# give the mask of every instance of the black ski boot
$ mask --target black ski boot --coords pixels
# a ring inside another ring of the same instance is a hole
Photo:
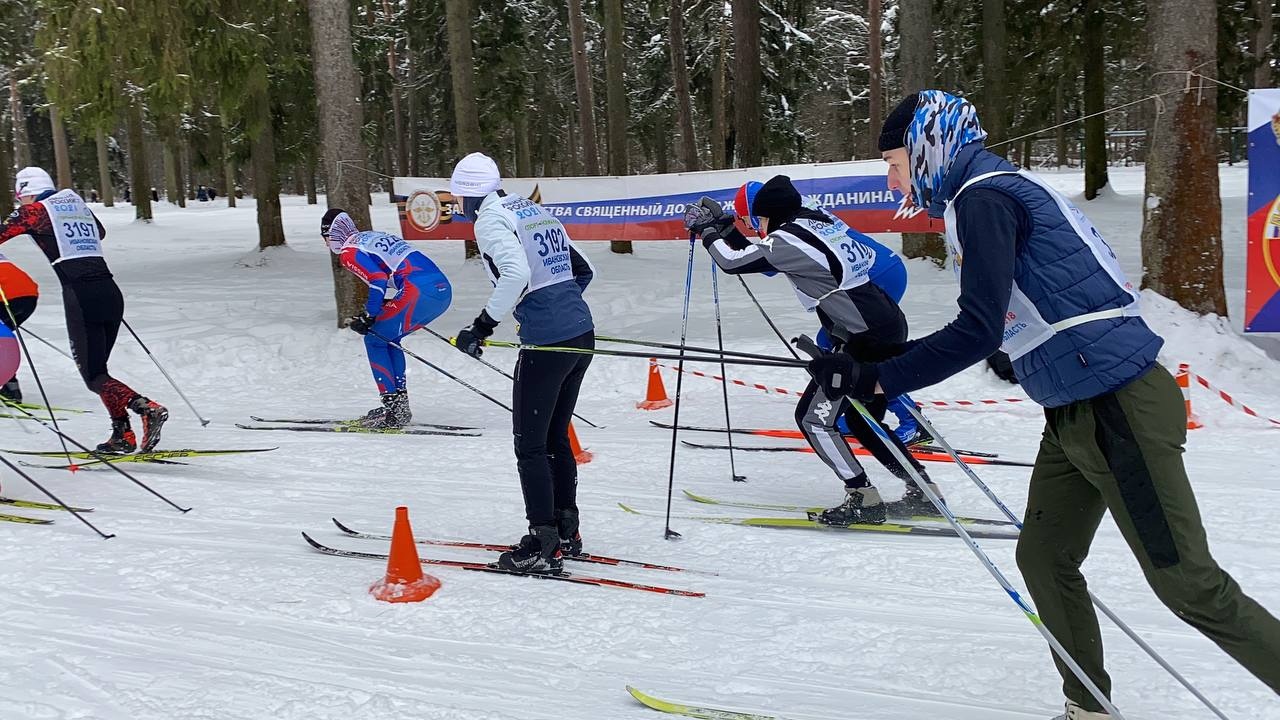
[[[126,416],[112,420],[112,435],[110,439],[98,445],[95,450],[100,454],[121,455],[126,455],[134,452],[137,448],[136,438],[131,426],[129,418]]]
[[[139,395],[129,402],[128,408],[138,414],[142,422],[143,435],[140,447],[140,452],[151,452],[159,444],[162,428],[169,416],[167,408]]]
[[[818,513],[811,513],[810,518],[822,524],[840,527],[846,527],[853,524],[883,524],[886,518],[885,506],[877,489],[872,486],[856,488],[845,487],[847,498],[842,504]]]
[[[15,377],[0,387],[0,396],[6,400],[13,403],[22,403],[23,398],[17,377]]]
[[[886,503],[886,510],[889,516],[906,517],[917,515],[929,515],[941,517],[941,514],[921,488],[914,480],[908,479],[906,483],[906,488],[903,498],[897,501]],[[926,483],[935,494],[946,503],[939,487],[928,478],[927,474],[921,473]]]
[[[362,427],[378,429],[396,429],[405,427],[411,422],[412,418],[407,392],[403,390],[391,393],[385,393],[381,395],[382,406],[367,413],[358,423]]]
[[[518,545],[500,555],[497,562],[498,567],[512,572],[534,574],[548,574],[559,575],[563,570],[563,562],[560,550],[560,543],[557,528],[548,525],[530,527],[529,534],[522,537]]]
[[[565,556],[577,556],[582,555],[582,539],[579,529],[579,511],[575,508],[555,511],[561,553]]]

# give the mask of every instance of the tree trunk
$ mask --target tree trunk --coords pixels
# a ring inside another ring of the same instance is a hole
[[[474,63],[471,30],[472,17],[470,0],[445,0],[453,104],[455,113],[457,156],[461,158],[467,154],[481,149],[481,136],[478,119],[477,94],[475,88]],[[473,239],[464,243],[465,258],[479,257],[478,247]]]
[[[515,143],[516,173],[517,177],[532,177],[534,173],[532,166],[532,155],[530,146],[529,127],[527,109],[522,107],[515,116],[513,131]]]
[[[49,117],[55,156],[56,176],[57,183],[59,188],[72,188],[74,184],[70,162],[68,138],[58,108],[52,102],[49,106]]]
[[[869,157],[876,157],[880,156],[878,140],[884,118],[883,97],[882,4],[883,0],[868,0],[868,33],[869,99],[869,130],[867,134],[869,144],[867,151]]]
[[[1008,104],[1008,93],[1005,67],[1007,44],[1005,13],[1005,0],[982,0],[983,63],[983,107],[980,112],[983,127],[994,141],[1003,143],[1008,137],[1006,120]],[[1000,144],[991,148],[993,152],[1005,157],[1007,144]]]
[[[700,169],[699,155],[694,130],[689,76],[683,32],[683,0],[671,0],[668,21],[669,43],[677,116],[677,125],[681,138],[681,154],[684,171],[696,171]]]
[[[184,179],[184,155],[181,141],[176,137],[170,141],[171,150],[174,161],[174,183],[176,190],[176,202],[181,208],[186,208],[186,193]]]
[[[1108,183],[1106,132],[1106,117],[1103,113],[1106,99],[1105,73],[1106,65],[1106,22],[1103,0],[1086,0],[1083,28],[1082,49],[1084,64],[1084,112],[1087,118],[1084,122],[1084,150],[1085,200],[1093,200]]]
[[[762,113],[760,99],[762,84],[760,49],[761,3],[757,0],[732,0],[734,64],[735,129],[736,167],[756,167],[761,165],[763,156]]]
[[[932,88],[934,81],[935,53],[933,37],[932,8],[931,0],[901,0],[899,11],[900,44],[899,53],[899,75],[904,95]],[[903,254],[910,258],[928,258],[941,267],[945,263],[946,251],[942,236],[936,233],[902,233]]]
[[[1215,126],[1217,91],[1215,83],[1194,78],[1195,87],[1186,92],[1164,97],[1165,112],[1154,114],[1149,134],[1142,241],[1143,284],[1194,312],[1227,315],[1223,281],[1220,200]],[[1151,71],[1155,93],[1166,93],[1186,86],[1187,76],[1161,73],[1193,70],[1210,78],[1217,77],[1217,6],[1215,0],[1153,0],[1149,3],[1148,34],[1151,44]]]
[[[317,100],[321,156],[326,176],[326,202],[328,208],[341,208],[350,215],[360,230],[371,229],[369,192],[366,179],[367,151],[361,133],[364,124],[359,80],[354,63],[348,0],[309,0],[312,41],[313,68]],[[359,313],[367,299],[367,286],[357,277],[341,267],[336,256],[331,255],[331,269],[334,282],[337,327],[345,327],[347,319]]]
[[[308,206],[318,204],[316,176],[317,168],[317,156],[315,146],[310,146],[307,151],[303,170],[305,191]]]
[[[391,83],[389,89],[392,105],[393,124],[395,136],[394,145],[396,152],[396,171],[388,174],[404,176],[408,176],[408,149],[401,105],[401,87],[396,49],[396,40],[393,36],[388,41],[387,59],[389,76]],[[382,0],[383,11],[389,23],[392,15],[391,5],[387,0]]]
[[[605,25],[605,44],[608,130],[609,134],[609,173],[617,177],[629,174],[627,134],[628,113],[626,99],[624,45],[624,18],[621,0],[603,0]],[[610,251],[621,254],[631,254],[633,250],[631,242],[624,240],[613,240]]]
[[[418,105],[420,98],[415,88],[418,80],[418,70],[417,66],[419,55],[409,46],[412,36],[411,33],[406,39],[407,84],[405,91],[405,98],[407,126],[408,176],[415,177],[420,174],[420,152],[418,139],[419,115]]]
[[[129,152],[131,197],[135,210],[135,218],[149,222],[152,220],[151,193],[150,179],[145,150],[145,142],[141,100],[135,98],[126,109]]]
[[[185,194],[188,201],[194,201],[197,197],[197,188],[199,184],[196,175],[195,165],[193,161],[192,144],[189,136],[183,139],[181,144],[182,150],[182,163],[185,170],[186,183]]]
[[[95,132],[95,140],[98,168],[100,197],[105,207],[114,207],[114,190],[110,170],[109,151],[105,133],[101,128]]]
[[[579,127],[583,152],[584,175],[596,176],[601,174],[595,127],[592,84],[586,50],[582,0],[569,0],[569,20],[577,101],[579,113]]]
[[[286,244],[282,224],[279,180],[276,173],[276,164],[274,154],[274,130],[268,125],[259,132],[257,136],[251,139],[251,155],[250,162],[254,185],[254,198],[256,203],[260,250]]]
[[[14,147],[12,141],[12,119],[9,112],[0,112],[0,197],[0,217],[7,216],[13,208],[15,199],[13,193],[7,190],[13,188],[15,184],[13,155]]]
[[[223,173],[225,186],[222,194],[227,200],[228,208],[234,208],[238,205],[235,190],[236,184],[236,169],[230,135],[226,126],[224,117],[222,129]]]
[[[16,166],[21,169],[30,166],[32,162],[32,157],[26,122],[26,116],[15,73],[11,70],[9,74],[10,96],[14,145],[14,158]]]
[[[1272,84],[1271,47],[1273,39],[1273,16],[1275,0],[1255,0],[1259,23],[1255,37],[1254,48],[1254,57],[1258,64],[1254,71],[1253,88],[1270,88]]]
[[[1059,73],[1055,88],[1055,100],[1056,150],[1056,162],[1058,167],[1065,167],[1068,163],[1068,153],[1067,130],[1065,125],[1064,96],[1065,73]]]
[[[712,81],[712,98],[710,103],[712,116],[711,165],[713,169],[722,169],[727,166],[729,135],[726,105],[730,100],[727,96],[728,50],[727,28],[725,23],[720,23],[719,50],[716,67]]]

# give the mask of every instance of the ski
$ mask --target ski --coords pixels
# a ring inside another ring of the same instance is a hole
[[[800,430],[792,429],[736,428],[728,430],[722,427],[709,427],[682,425],[677,428],[684,431],[715,433],[723,434],[730,432],[737,434],[784,439],[805,439]],[[987,458],[998,458],[999,454],[973,450],[957,449],[955,451],[963,456]],[[939,453],[945,453],[944,449],[939,446],[923,443],[907,445],[913,451],[921,451]],[[655,421],[650,421],[651,425],[667,430],[676,429],[672,424]],[[846,434],[843,436],[852,441],[853,435]]]
[[[806,513],[821,512],[824,508],[819,507],[782,504],[759,503],[723,500],[695,494],[687,490],[683,490],[684,495],[689,499],[698,503],[728,507],[762,510],[797,512]],[[1004,520],[959,516],[955,517],[961,524],[974,525],[985,525],[1001,527],[1014,527],[1013,523]],[[931,514],[897,515],[890,514],[888,519],[905,522],[943,522],[944,518],[940,515]]]
[[[612,566],[636,567],[645,569],[678,572],[702,573],[703,572],[684,568],[585,553],[575,556],[564,555],[564,560]],[[503,552],[511,549],[512,545],[430,539],[416,539],[416,543],[422,545],[475,549],[497,552]],[[334,518],[330,518],[336,527],[347,536],[355,538],[390,541],[392,535],[356,531]]]
[[[10,407],[18,408],[32,412],[47,412],[51,411],[58,412],[64,412],[78,414],[88,414],[93,411],[77,409],[58,407],[50,407],[36,404],[20,403],[16,403],[9,401],[4,401],[4,405]]]
[[[67,457],[89,461],[110,462],[149,462],[171,460],[181,458],[203,457],[275,451],[276,447],[268,448],[234,449],[213,449],[209,450],[183,449],[143,452],[119,455],[90,452],[75,452],[67,453],[56,451],[37,451],[3,450],[12,454],[52,458],[60,458]]]
[[[706,593],[635,583],[626,581],[572,574],[567,572],[556,575],[512,572],[490,564],[475,562],[420,558],[421,564],[463,569],[472,571],[568,582],[578,584],[636,590],[661,594],[691,597],[704,597]],[[389,557],[384,553],[371,553],[333,548],[318,542],[303,532],[302,537],[312,548],[327,555],[368,559],[385,560]]]
[[[654,697],[629,685],[625,688],[636,700],[650,708],[664,713],[683,716],[705,720],[784,720],[778,717],[700,706],[696,706],[678,703]]]
[[[264,423],[308,425],[337,425],[346,426],[350,425],[357,426],[361,421],[357,419],[271,419],[255,416],[249,416],[252,421]],[[417,422],[411,422],[408,427],[455,431],[476,430],[483,429],[478,427]]]
[[[74,471],[85,470],[98,470],[119,461],[115,459],[93,459],[67,464],[45,464],[35,463],[19,460],[17,464],[30,468],[49,469]],[[152,459],[133,461],[134,462],[144,462],[148,464],[182,466],[191,464],[172,460]]]
[[[34,417],[26,415],[21,415],[9,413],[0,413],[0,419],[10,419],[22,421],[27,421],[46,420],[49,418],[41,417]],[[66,418],[54,418],[60,422],[65,422]]]
[[[843,527],[822,524],[811,518],[794,518],[764,517],[748,518],[694,515],[672,515],[671,518],[700,521],[716,524],[780,528],[799,528],[832,531],[844,531],[889,534],[959,537],[952,528],[946,526],[905,524],[888,522],[881,524],[854,524]],[[1017,539],[1018,533],[1004,533],[980,530],[968,530],[969,535],[976,539]],[[619,502],[619,507],[626,512],[638,515],[656,515],[640,511]]]
[[[60,505],[35,501],[21,500],[13,498],[4,497],[0,497],[0,505],[4,505],[23,508],[45,510],[63,510],[67,509]],[[70,506],[70,509],[76,512],[92,512],[94,508],[86,508]]]
[[[385,435],[430,435],[460,437],[479,437],[481,432],[416,429],[384,428],[366,428],[358,426],[338,425],[310,425],[274,426],[250,425],[235,423],[237,428],[245,430],[309,432],[326,432],[356,434]]]
[[[34,518],[18,515],[6,514],[0,513],[0,521],[22,524],[45,525],[53,524],[54,521],[40,518]]]
[[[959,456],[966,464],[1020,467],[1033,467],[1034,463],[993,458],[962,455]],[[753,452],[788,452],[813,453],[812,447],[804,446],[755,446],[734,444],[733,448],[738,451]],[[952,462],[951,457],[945,453],[920,451],[911,447],[911,455],[921,462]],[[710,444],[681,441],[684,446],[697,449],[726,450],[730,447],[726,444]],[[851,449],[855,455],[870,456],[870,451],[860,446],[851,444]]]

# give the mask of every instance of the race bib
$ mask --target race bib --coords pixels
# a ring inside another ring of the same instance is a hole
[[[573,279],[569,237],[560,221],[548,213],[539,205],[523,197],[512,195],[502,199],[501,207],[514,217],[518,237],[523,246],[531,273],[529,292]]]
[[[410,244],[398,237],[385,233],[373,231],[366,231],[357,234],[351,244],[362,252],[379,259],[388,268],[388,273],[393,275],[408,255],[414,251]]]
[[[83,200],[72,190],[66,189],[38,202],[44,206],[49,216],[59,252],[53,265],[65,260],[88,257],[102,257],[101,238],[95,218]]]

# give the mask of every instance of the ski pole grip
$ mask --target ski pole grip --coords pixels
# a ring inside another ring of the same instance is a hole
[[[808,336],[802,334],[791,341],[800,351],[816,359],[826,353]]]

